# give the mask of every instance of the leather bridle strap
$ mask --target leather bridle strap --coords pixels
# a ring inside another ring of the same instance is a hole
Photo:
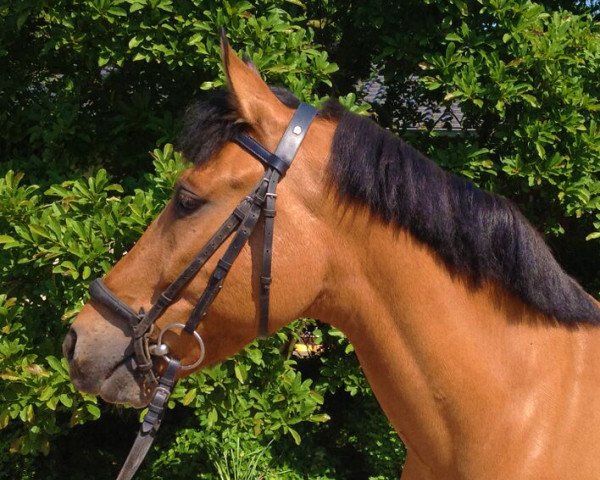
[[[134,323],[133,328],[135,337],[143,336],[154,322],[173,301],[189,281],[194,277],[207,261],[224,242],[237,228],[240,223],[246,216],[250,208],[250,198],[247,197],[235,208],[233,212],[185,269],[160,295],[149,311],[140,320],[140,315],[119,299],[105,286],[101,278],[94,280],[90,286],[91,297],[107,306],[116,313]]]
[[[165,371],[161,376],[152,398],[133,445],[123,466],[116,480],[130,480],[134,475],[145,457],[153,442],[160,425],[166,404],[174,386],[176,381],[176,375],[179,369],[180,365],[177,360],[171,359],[168,364]]]
[[[199,323],[218,294],[231,267],[252,233],[258,221],[262,210],[265,222],[262,270],[260,279],[259,318],[259,335],[265,338],[268,333],[269,305],[271,273],[276,190],[280,177],[287,171],[297,152],[316,113],[316,108],[301,103],[293,116],[276,149],[275,153],[271,154],[252,138],[244,134],[237,134],[233,140],[268,166],[265,176],[255,191],[250,209],[228,248],[212,273],[207,286],[185,325],[184,330],[190,334],[195,331]]]
[[[144,319],[136,328],[136,336],[142,336],[160,316],[166,308],[170,305],[180,292],[204,265],[207,261],[225,241],[238,227],[241,221],[246,217],[251,205],[251,199],[247,197],[238,205],[217,231],[208,241],[203,248],[183,271],[160,295]]]
[[[206,314],[208,308],[212,303],[220,291],[223,283],[233,264],[252,233],[256,225],[259,218],[268,185],[269,177],[273,171],[269,171],[252,197],[252,204],[246,216],[237,231],[230,244],[210,276],[207,286],[192,312],[184,328],[186,332],[192,334],[196,329],[200,321]]]
[[[266,338],[268,334],[271,277],[272,255],[273,251],[274,219],[276,212],[276,190],[280,177],[284,175],[291,164],[317,112],[315,108],[301,102],[285,131],[273,155],[250,137],[238,135],[234,140],[256,157],[274,169],[269,179],[265,202],[262,210],[264,217],[264,231],[262,265],[260,280],[259,307],[259,337]]]
[[[236,208],[181,274],[163,291],[147,313],[142,310],[137,313],[112,293],[106,286],[101,278],[95,279],[90,285],[90,292],[91,298],[101,303],[123,318],[127,319],[132,329],[136,366],[146,377],[149,383],[156,383],[156,379],[152,371],[153,364],[145,343],[145,336],[150,333],[152,325],[172,302],[186,285],[197,273],[214,253],[235,230],[246,215],[250,207],[249,198],[245,198]]]
[[[122,301],[98,278],[90,284],[91,297],[121,317],[126,318],[131,326],[136,368],[144,374],[149,383],[156,385],[157,380],[154,374],[150,350],[154,348],[152,355],[164,355],[168,362],[165,372],[159,379],[149,405],[149,410],[142,423],[138,436],[117,480],[129,480],[135,473],[150,447],[160,423],[166,402],[175,384],[177,372],[182,369],[191,369],[200,364],[204,356],[204,344],[196,329],[199,323],[218,294],[233,263],[247,243],[258,222],[260,215],[264,211],[264,236],[259,305],[259,334],[264,337],[268,334],[269,306],[276,193],[278,183],[291,164],[317,111],[309,105],[300,104],[273,154],[246,134],[237,134],[232,140],[266,165],[265,175],[252,193],[240,203],[184,270],[159,296],[147,313],[141,309],[136,313],[132,308]],[[156,321],[218,249],[235,232],[233,238],[211,275],[205,289],[185,325],[174,323],[165,326],[159,337],[159,344],[163,333],[176,326],[197,337],[202,353],[193,365],[181,365],[177,360],[167,356],[168,349],[167,345],[148,345],[153,326]]]

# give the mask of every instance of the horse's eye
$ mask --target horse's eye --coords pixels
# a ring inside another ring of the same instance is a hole
[[[175,194],[175,204],[177,209],[179,213],[184,214],[189,214],[201,207],[205,202],[202,198],[182,188],[178,188]]]

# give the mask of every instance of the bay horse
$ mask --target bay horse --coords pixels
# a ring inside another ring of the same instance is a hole
[[[350,113],[331,101],[314,118],[277,193],[277,227],[273,240],[271,301],[268,316],[270,334],[298,317],[319,318],[342,330],[352,342],[364,372],[380,404],[409,451],[402,480],[600,479],[600,309],[597,302],[561,269],[542,239],[510,202],[449,173],[370,120]],[[232,140],[240,131],[273,152],[300,103],[291,94],[270,89],[251,65],[244,63],[223,40],[222,51],[229,90],[189,110],[180,146],[193,165],[182,173],[171,201],[130,251],[105,277],[104,286],[130,310],[150,309],[239,202],[266,172],[250,151]],[[261,257],[265,238],[258,228],[241,250],[218,297],[192,333],[171,328],[190,316],[229,242],[224,242],[182,289],[156,321],[151,337],[167,332],[160,343],[181,365],[202,364],[172,374],[173,379],[236,354],[257,336],[260,321]],[[70,365],[70,377],[79,390],[100,395],[105,401],[142,407],[149,403],[153,391],[132,366],[132,330],[120,313],[94,297],[81,309],[62,346]],[[149,374],[165,376],[165,362],[154,356]]]

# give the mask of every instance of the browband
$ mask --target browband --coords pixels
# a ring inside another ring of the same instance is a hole
[[[271,153],[255,140],[251,137],[243,133],[239,133],[234,136],[233,140],[239,145],[266,165],[273,168],[283,176],[291,164],[317,112],[315,108],[301,102],[288,125],[276,149],[275,153]]]

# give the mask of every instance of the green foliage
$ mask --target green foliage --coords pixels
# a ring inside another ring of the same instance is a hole
[[[29,0],[0,1],[0,68],[4,73],[0,81],[0,159],[13,167],[24,160],[41,181],[56,180],[88,165],[109,167],[115,173],[133,174],[145,161],[145,151],[174,138],[181,112],[194,99],[202,96],[202,90],[223,85],[220,69],[219,36],[221,27],[226,28],[235,48],[249,56],[272,83],[286,85],[303,98],[311,99],[320,86],[327,86],[329,74],[337,68],[313,42],[313,31],[304,25],[304,11],[299,2],[261,1],[253,4],[245,0],[230,0],[223,2],[155,0],[87,0],[80,2],[37,2]]]
[[[401,2],[374,0],[352,5],[336,0],[185,1],[159,0],[84,0],[77,2],[0,1],[0,306],[0,462],[3,478],[109,478],[130,445],[115,438],[114,431],[135,430],[137,414],[76,392],[68,379],[59,346],[69,324],[87,298],[88,280],[106,272],[131,246],[168,200],[174,182],[185,163],[172,147],[184,107],[223,84],[219,51],[219,29],[225,27],[235,49],[248,56],[272,84],[280,84],[317,105],[334,92],[344,106],[363,115],[372,112],[391,130],[401,132],[421,121],[419,105],[459,106],[464,115],[463,129],[452,136],[424,128],[407,136],[442,165],[516,201],[536,226],[548,233],[560,261],[592,291],[600,294],[600,174],[599,90],[600,32],[586,9],[597,15],[598,3],[575,0],[408,0]],[[181,381],[169,403],[168,419],[141,476],[156,479],[284,478],[289,479],[396,479],[406,452],[373,398],[350,344],[340,331],[304,318],[265,341],[255,342],[238,356]],[[356,85],[377,71],[384,75],[388,94],[384,105],[368,105]],[[309,329],[322,349],[320,356],[298,359],[291,354],[302,330]]]
[[[100,170],[92,177],[53,185],[42,193],[39,187],[21,185],[22,175],[9,171],[0,181],[0,204],[3,234],[0,239],[3,249],[0,266],[0,277],[5,293],[0,296],[0,319],[2,323],[0,341],[0,377],[3,387],[0,391],[0,427],[9,432],[3,438],[11,450],[27,453],[39,450],[48,453],[49,439],[67,425],[73,426],[100,417],[100,411],[94,397],[77,393],[69,381],[65,359],[60,360],[60,344],[69,320],[76,314],[86,297],[86,285],[90,277],[102,275],[139,235],[164,204],[171,187],[166,190],[166,181],[171,183],[184,164],[168,144],[163,151],[155,151],[155,164],[160,176],[147,178],[150,188],[146,191],[138,190],[132,195],[122,196],[123,188],[119,185],[110,183],[105,170]],[[25,428],[16,427],[17,422]]]
[[[213,460],[216,466],[219,480],[253,480],[257,478],[262,478],[266,479],[270,478],[274,479],[281,478],[281,476],[288,473],[287,471],[279,471],[272,474],[267,471],[261,471],[259,463],[266,453],[268,447],[258,449],[249,453],[240,448],[240,440],[238,438],[234,449],[222,451],[215,448],[212,454]]]
[[[227,435],[236,430],[242,433],[250,433],[256,437],[278,439],[283,435],[290,435],[298,445],[302,440],[294,426],[303,421],[323,422],[328,417],[316,413],[324,398],[311,387],[312,381],[308,379],[303,379],[301,374],[293,368],[297,362],[282,354],[281,350],[293,335],[293,329],[284,329],[268,340],[260,343],[255,342],[246,348],[244,352],[233,359],[211,368],[204,370],[179,384],[172,397],[193,408],[197,413],[200,426],[208,431],[213,431],[220,436]]]
[[[588,239],[600,238],[600,129],[598,125],[600,106],[600,91],[597,80],[600,75],[600,31],[587,16],[576,16],[569,12],[548,12],[540,5],[529,2],[514,2],[481,0],[472,8],[459,9],[451,30],[445,37],[445,53],[425,56],[423,84],[430,90],[442,93],[444,102],[457,102],[466,116],[465,126],[473,129],[472,147],[483,146],[485,163],[467,162],[460,169],[479,173],[478,178],[513,198],[520,199],[535,194],[537,204],[528,210],[549,233],[562,233],[561,217],[582,217],[589,228]]]

